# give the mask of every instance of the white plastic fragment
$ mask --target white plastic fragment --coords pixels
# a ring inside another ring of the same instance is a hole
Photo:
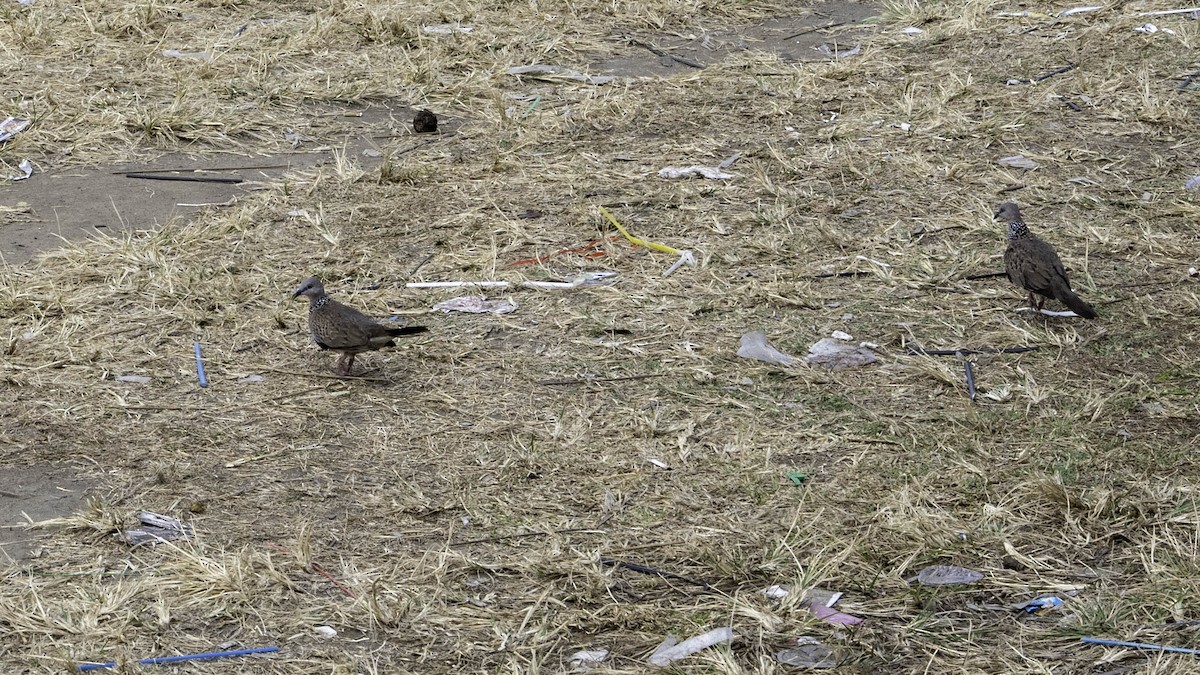
[[[5,142],[29,126],[31,122],[27,119],[9,116],[2,122],[0,122],[0,142]]]
[[[824,366],[832,370],[837,370],[865,366],[878,360],[873,351],[866,347],[853,345],[834,338],[823,338],[811,346],[808,355],[804,358],[805,363],[811,366]]]
[[[699,177],[716,180],[724,180],[736,177],[734,174],[727,173],[716,167],[708,167],[696,165],[683,167],[671,166],[662,168],[658,172],[658,176],[662,178],[674,179],[690,177]]]
[[[246,383],[255,383],[262,382],[264,378],[260,375],[255,374],[251,374],[244,377],[239,380],[239,382]]]
[[[532,288],[540,290],[566,290],[609,283],[609,279],[618,273],[612,272],[584,272],[566,281],[523,281],[520,285],[526,288]]]
[[[1070,16],[1076,14],[1086,13],[1096,11],[1103,9],[1103,6],[1080,6],[1063,10],[1057,15],[1061,17]]]
[[[406,283],[406,288],[430,289],[431,288],[455,288],[473,286],[495,288],[508,288],[511,284],[506,281],[445,281],[441,282],[414,282]]]
[[[124,542],[132,546],[170,541],[182,537],[190,537],[193,533],[192,527],[175,518],[147,511],[140,511],[137,518],[142,523],[141,527],[128,530],[118,535]]]
[[[653,457],[649,457],[651,458],[647,458],[647,461],[659,468],[666,470],[670,470],[672,468],[670,466],[661,460]]]
[[[286,214],[290,217],[299,217],[301,218],[309,216],[307,210],[303,209],[289,210]]]
[[[855,56],[861,53],[862,51],[861,45],[857,45],[853,48],[847,51],[841,52],[835,51],[835,49],[824,43],[814,48],[818,51],[831,58],[841,59]]]
[[[902,33],[909,35],[918,35],[924,32],[922,29],[915,27],[911,26],[902,30]]]
[[[171,49],[166,49],[162,51],[162,55],[174,58],[202,60],[205,61],[210,61],[214,58],[212,54],[208,52],[188,52]]]
[[[665,666],[697,652],[721,643],[732,641],[734,636],[732,628],[728,627],[723,627],[701,634],[679,643],[675,636],[668,636],[648,659],[649,664],[656,666]]]
[[[676,271],[682,266],[686,264],[690,267],[696,267],[696,261],[693,253],[689,250],[680,250],[680,256],[674,264],[672,265],[664,272],[663,277],[668,277]]]
[[[314,631],[320,635],[326,638],[332,638],[337,636],[337,631],[333,628],[329,626],[324,625],[314,627]]]
[[[948,565],[932,565],[922,569],[914,579],[922,585],[933,586],[976,583],[985,577],[982,573],[961,567]]]
[[[116,381],[131,383],[147,384],[152,380],[149,377],[140,375],[120,375],[115,377]]]
[[[485,296],[478,295],[474,296],[461,296],[435,304],[433,309],[448,313],[453,311],[478,314],[489,313],[500,315],[510,313],[517,309],[517,305],[509,299],[493,300],[487,300]]]
[[[769,598],[776,599],[781,599],[789,595],[790,591],[785,587],[778,585],[773,585],[761,591],[763,595]]]
[[[1187,271],[1188,277],[1194,277],[1200,275],[1200,271],[1195,267],[1190,267]]]
[[[1188,7],[1183,9],[1161,9],[1155,12],[1143,12],[1137,16],[1165,16],[1169,14],[1190,14],[1193,12],[1200,12],[1200,7]]]
[[[506,70],[509,75],[522,75],[549,76],[588,83],[595,85],[601,85],[609,83],[617,79],[613,76],[599,76],[589,75],[576,71],[556,66],[543,64],[530,64],[532,65],[511,67]]]
[[[840,330],[836,330],[831,333],[831,337],[838,340],[849,341],[854,340],[853,336]]]
[[[1200,191],[1200,174],[1189,179],[1185,183],[1185,188],[1189,191]]]
[[[7,179],[11,181],[19,181],[27,179],[32,175],[33,169],[30,159],[23,159],[18,165],[19,174],[13,174],[8,176]]]
[[[813,669],[829,669],[837,666],[837,661],[831,648],[810,637],[802,637],[795,640],[796,646],[776,652],[775,658],[781,664]]]
[[[1146,34],[1152,34],[1158,32],[1159,30],[1157,26],[1151,23],[1147,23],[1133,29],[1134,31],[1139,32]]]
[[[1040,168],[1039,164],[1021,155],[1003,157],[997,160],[998,163],[1004,166],[1031,170]]]
[[[582,664],[599,663],[604,661],[610,653],[608,649],[601,648],[594,650],[581,650],[570,656],[569,661],[574,667]]]
[[[446,35],[454,33],[470,33],[475,29],[471,26],[467,25],[463,25],[457,22],[452,23],[428,25],[421,27],[424,32],[430,34],[439,34]]]
[[[797,358],[783,353],[770,344],[763,331],[754,331],[743,334],[740,339],[740,345],[737,353],[739,357],[761,361],[775,365],[792,366],[799,362]]]

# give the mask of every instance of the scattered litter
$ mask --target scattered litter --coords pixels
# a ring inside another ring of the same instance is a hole
[[[328,638],[332,638],[337,636],[337,630],[327,625],[322,625],[314,627],[314,631],[324,637]]]
[[[877,357],[868,347],[852,345],[834,338],[823,338],[811,346],[808,354],[804,360],[807,365],[821,365],[833,370],[845,369],[864,366],[877,361]]]
[[[789,480],[796,486],[801,486],[809,479],[809,475],[807,473],[798,471],[789,471],[786,475]]]
[[[615,272],[584,272],[564,281],[523,281],[520,285],[526,288],[532,288],[540,290],[567,290],[611,283],[611,277],[617,276]]]
[[[790,591],[785,587],[778,585],[772,585],[762,591],[762,594],[767,597],[773,599],[781,599],[789,595]]]
[[[795,640],[797,646],[782,650],[776,653],[775,658],[781,664],[800,667],[818,669],[827,669],[837,667],[837,662],[832,649],[813,638],[802,637]]]
[[[463,25],[457,22],[452,23],[428,25],[422,27],[423,33],[445,35],[456,33],[470,33],[475,29],[471,26],[467,25]]]
[[[599,663],[604,661],[610,653],[608,649],[601,649],[593,650],[582,650],[570,656],[569,661],[574,667],[582,664],[595,663]]]
[[[972,364],[969,360],[964,360],[964,368],[967,387],[970,401],[975,402],[977,394]]]
[[[1157,645],[1158,644],[1111,640],[1088,637],[1082,637],[1081,642],[1089,644],[1093,644],[1151,650],[1196,655],[1200,656],[1200,649]]]
[[[862,51],[861,45],[857,45],[853,48],[847,51],[841,52],[836,51],[836,47],[830,47],[830,45],[824,43],[814,48],[828,57],[839,59],[848,58],[860,54]]]
[[[857,255],[855,260],[861,261],[868,262],[881,267],[885,269],[889,269],[892,267],[891,265],[878,260],[873,259],[862,255]]]
[[[1146,34],[1153,34],[1159,31],[1158,27],[1151,23],[1146,23],[1133,29],[1134,31],[1139,32]]]
[[[506,281],[444,281],[442,282],[414,282],[406,283],[406,288],[417,288],[421,289],[440,288],[453,288],[473,286],[492,288],[508,288],[511,284]]]
[[[1099,181],[1091,178],[1085,177],[1074,177],[1068,179],[1068,182],[1081,185],[1085,185],[1090,186],[1099,185],[1102,183]]]
[[[976,583],[985,577],[982,573],[972,570],[956,566],[944,565],[933,565],[924,568],[914,577],[907,580],[911,583],[914,579],[921,584],[928,586],[935,586]]]
[[[139,375],[120,375],[115,377],[116,381],[132,383],[146,384],[152,381],[150,377]]]
[[[18,165],[19,174],[13,174],[8,176],[7,179],[14,182],[27,179],[32,175],[33,169],[30,159],[23,159]]]
[[[696,267],[695,257],[690,250],[674,248],[666,245],[648,241],[635,237],[612,216],[610,212],[601,205],[598,209],[630,243],[636,246],[641,246],[658,251],[678,255],[678,260],[664,272],[664,277],[669,276],[683,265],[686,264],[691,267]]]
[[[908,35],[918,35],[924,32],[922,29],[915,27],[911,26],[902,30],[902,33]]]
[[[1057,14],[1060,17],[1068,16],[1096,11],[1103,9],[1103,6],[1082,6],[1078,7],[1075,7],[1063,10]]]
[[[509,75],[519,75],[548,76],[583,82],[594,85],[603,85],[614,81],[618,78],[611,76],[595,76],[556,66],[541,64],[531,64],[533,65],[511,67],[506,70]]]
[[[245,376],[238,381],[244,383],[255,383],[262,382],[264,378],[260,375],[254,374]]]
[[[795,357],[782,353],[769,343],[764,331],[754,331],[742,335],[740,339],[740,346],[737,352],[739,357],[767,362],[775,365],[792,366],[799,362]]]
[[[695,653],[718,644],[732,641],[734,636],[732,628],[723,627],[698,635],[680,643],[676,636],[668,636],[658,647],[648,660],[651,665],[658,666],[665,666],[682,659]]]
[[[192,528],[178,519],[147,511],[143,511],[138,513],[138,520],[143,526],[125,531],[119,536],[126,543],[133,546],[171,541],[183,537],[191,536],[193,532]]]
[[[517,309],[517,305],[509,299],[493,300],[487,300],[485,296],[462,296],[438,303],[433,308],[447,313],[454,311],[468,313],[490,313],[499,315],[513,312]]]
[[[141,665],[158,665],[190,661],[210,660],[256,654],[270,653],[279,651],[279,647],[273,646],[255,648],[212,652],[188,655],[144,658],[137,663]],[[81,663],[76,666],[77,671],[89,671],[93,670],[117,668],[118,662],[109,662],[105,663]]]
[[[662,469],[666,470],[670,470],[672,468],[670,466],[661,460],[656,458],[651,457],[646,460],[656,466]]]
[[[853,336],[840,330],[836,330],[831,333],[831,337],[836,339],[845,341],[849,341],[853,340]]]
[[[163,55],[168,57],[186,59],[193,59],[197,60],[210,61],[214,58],[212,54],[208,52],[188,52],[171,49],[162,50]]]
[[[9,116],[2,122],[0,122],[0,142],[5,142],[29,126],[31,122],[27,119]]]
[[[708,179],[719,180],[731,179],[737,177],[733,174],[727,173],[723,171],[718,167],[708,167],[696,165],[682,167],[676,166],[669,166],[663,168],[658,171],[658,176],[662,178],[675,179],[693,177],[700,177]]]
[[[289,210],[286,214],[290,217],[308,217],[308,212],[304,209]]]
[[[907,122],[903,122],[897,125],[892,125],[896,128],[898,128],[902,131],[907,132],[911,130],[911,124]]]
[[[863,623],[863,619],[833,609],[844,593],[830,591],[819,588],[811,588],[805,595],[803,603],[815,616],[830,623],[841,625],[857,625]]]
[[[1004,166],[1031,170],[1040,168],[1039,164],[1021,155],[1015,155],[1017,156],[1003,157],[997,160],[998,163]]]
[[[383,156],[383,153],[373,148],[367,148],[362,151],[362,153],[365,157],[372,158],[379,158]]]
[[[1200,7],[1187,8],[1170,10],[1149,11],[1140,13],[1136,16],[1158,16],[1178,14],[1190,14],[1196,12],[1200,12]]]
[[[864,622],[862,618],[839,612],[831,608],[820,606],[810,606],[809,608],[812,613],[819,618],[827,622],[840,625],[857,625]]]
[[[1190,277],[1194,277],[1200,275],[1200,271],[1195,267],[1190,267],[1187,271],[1187,275]]]
[[[1061,607],[1063,603],[1062,599],[1056,596],[1047,596],[1032,600],[1024,605],[1022,608],[1025,612],[1031,614],[1041,609],[1049,609]]]
[[[1185,183],[1185,188],[1189,191],[1196,191],[1200,190],[1200,174],[1189,179]]]
[[[579,248],[569,249],[561,249],[545,256],[521,259],[511,262],[508,266],[521,266],[535,264],[540,264],[562,254],[573,253],[581,256],[588,260],[594,260],[609,254],[602,247],[603,243],[610,240],[619,240],[619,237],[614,236],[594,240]],[[535,219],[541,217],[543,213],[533,210],[529,210],[516,217],[524,219]]]
[[[205,372],[202,356],[201,345],[199,341],[194,341],[194,353],[195,357],[197,374],[200,386],[205,389],[208,385],[208,381]]]
[[[724,169],[728,168],[734,164],[741,157],[741,153],[737,152],[724,160],[717,165],[717,169]]]

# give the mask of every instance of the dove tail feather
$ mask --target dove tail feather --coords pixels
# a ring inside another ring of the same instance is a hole
[[[1068,289],[1060,294],[1059,298],[1068,308],[1081,317],[1088,319],[1095,319],[1097,315],[1094,309],[1087,303],[1080,298],[1072,291]]]

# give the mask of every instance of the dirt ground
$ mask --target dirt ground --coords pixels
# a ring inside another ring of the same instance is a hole
[[[1081,637],[1196,648],[1196,448],[1200,443],[1199,194],[1184,187],[1200,170],[1194,138],[1200,23],[1149,0],[1058,16],[1007,3],[434,3],[48,3],[5,8],[0,115],[26,115],[35,123],[0,147],[0,175],[31,158],[34,176],[0,186],[0,669],[4,673],[72,672],[79,664],[252,648],[279,651],[171,667],[197,673],[649,672],[662,642],[728,629],[733,636],[666,667],[663,672],[786,673],[806,658],[845,673],[1195,672],[1194,655],[1082,643]],[[1020,202],[1033,231],[1057,247],[1080,294],[1098,309],[1097,321],[1019,313],[1024,294],[999,276],[1005,233],[991,211],[1005,200]],[[334,297],[379,318],[431,329],[359,360],[356,377],[337,377],[311,341],[295,284],[319,273]],[[739,339],[757,329],[788,355],[836,334],[875,353],[875,364],[840,370],[739,358]],[[182,519],[189,538],[133,548],[119,538],[143,509]],[[473,292],[516,305],[509,314],[441,313],[434,304]],[[408,288],[407,282],[508,281],[508,288]],[[924,584],[934,565],[972,572],[965,584]],[[524,287],[600,272],[611,276],[571,290]],[[693,166],[728,173],[720,179],[663,177],[661,168]],[[439,133],[416,134],[410,124],[416,109],[438,112]],[[556,74],[510,74],[531,63],[558,66]],[[631,244],[606,214],[655,246]],[[191,180],[143,180],[126,172],[157,172]],[[194,347],[201,346],[208,386],[199,384]],[[697,262],[665,275],[683,249]],[[1061,604],[1026,612],[1041,597]]]

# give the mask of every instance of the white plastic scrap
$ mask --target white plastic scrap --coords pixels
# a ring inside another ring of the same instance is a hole
[[[214,58],[212,54],[208,52],[188,52],[171,49],[162,50],[162,54],[169,57],[185,59],[193,59],[197,60],[210,61]]]
[[[1200,174],[1189,179],[1185,183],[1185,188],[1189,191],[1200,191]]]
[[[934,565],[923,568],[914,579],[922,585],[933,586],[976,583],[985,577],[982,573],[972,570],[956,566],[944,565]]]
[[[1039,164],[1021,155],[1002,157],[996,161],[1002,165],[1015,168],[1028,169],[1032,170],[1040,168]]]
[[[764,331],[754,331],[741,335],[740,344],[737,354],[739,357],[761,361],[775,365],[792,366],[799,362],[797,358],[781,352],[768,342]]]
[[[853,48],[847,51],[842,52],[838,52],[827,44],[824,43],[814,48],[818,51],[831,58],[841,59],[855,56],[861,53],[862,51],[861,45],[857,45]]]
[[[698,635],[680,643],[676,636],[668,636],[648,659],[649,664],[656,666],[666,666],[697,652],[721,643],[732,641],[734,636],[732,628],[723,627]]]
[[[151,380],[149,377],[140,375],[120,375],[115,377],[115,380],[121,382],[145,384],[149,383]]]
[[[603,662],[610,653],[608,649],[601,648],[594,650],[581,650],[570,656],[569,661],[574,667],[582,664],[597,663]]]
[[[454,33],[470,33],[475,29],[471,26],[467,25],[463,25],[457,22],[452,23],[431,25],[422,26],[422,30],[426,33],[431,34],[439,34],[446,35]]]
[[[328,638],[332,638],[337,636],[337,630],[327,625],[315,626],[314,631],[323,637]]]
[[[1080,6],[1062,10],[1057,16],[1063,17],[1072,15],[1097,11],[1103,9],[1103,6]]]
[[[566,281],[553,282],[549,281],[524,281],[519,285],[523,287],[541,290],[566,290],[584,287],[611,283],[610,278],[616,275],[616,272],[584,272]]]
[[[782,650],[776,653],[776,660],[781,664],[813,669],[828,669],[837,667],[837,660],[831,648],[810,637],[802,637],[795,640],[796,646],[791,648]]]
[[[726,173],[718,167],[708,167],[696,165],[683,167],[671,166],[662,168],[658,172],[658,176],[662,178],[674,179],[690,177],[699,177],[716,180],[723,180],[735,178],[735,174]]]
[[[18,164],[19,174],[13,174],[8,176],[7,179],[14,182],[27,179],[32,175],[33,169],[32,165],[29,159],[24,159]]]
[[[922,29],[915,27],[911,26],[902,30],[902,33],[909,35],[918,35],[924,32]]]
[[[517,309],[517,305],[509,299],[493,300],[488,301],[484,295],[458,297],[438,303],[432,308],[448,313],[452,311],[481,314],[490,313],[499,315],[513,312]]]
[[[761,591],[763,595],[769,598],[776,599],[781,599],[789,595],[790,591],[786,588],[780,585],[773,585]]]
[[[0,142],[7,141],[30,125],[30,121],[27,119],[9,116],[2,122],[0,122]]]
[[[511,67],[506,70],[509,75],[522,75],[547,76],[583,82],[595,85],[602,85],[615,81],[617,77],[609,76],[595,76],[556,66],[541,64],[530,64],[532,65]]]
[[[877,358],[870,348],[860,345],[854,345],[835,338],[823,338],[811,346],[809,352],[804,361],[810,366],[821,365],[833,370],[845,369],[864,366],[876,362]]]

